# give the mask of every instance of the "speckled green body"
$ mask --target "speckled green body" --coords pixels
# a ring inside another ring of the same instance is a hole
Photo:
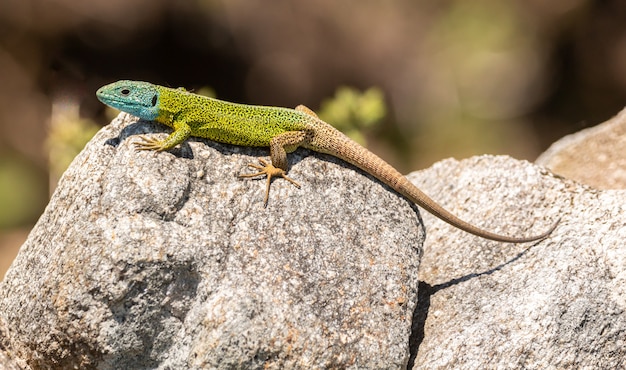
[[[295,109],[237,104],[192,94],[182,89],[173,89],[138,81],[119,81],[100,88],[95,94],[105,104],[147,120],[154,120],[170,127],[175,131],[164,140],[145,138],[135,146],[142,150],[168,150],[181,143],[191,136],[195,136],[233,145],[270,147],[271,164],[261,160],[262,166],[252,164],[250,167],[258,169],[258,173],[239,176],[243,177],[267,176],[265,205],[267,201],[272,177],[282,177],[299,187],[298,183],[286,176],[288,165],[287,154],[300,147],[332,155],[348,162],[369,173],[405,197],[451,225],[470,233],[492,240],[516,243],[535,241],[547,237],[557,225],[558,221],[547,231],[535,236],[518,238],[500,235],[479,228],[460,219],[432,200],[389,164],[317,117],[310,109],[300,105]]]
[[[257,106],[232,103],[198,95],[178,89],[173,89],[159,86],[160,94],[158,115],[156,121],[175,129],[178,122],[185,122],[191,129],[191,136],[200,137],[223,143],[245,146],[269,147],[271,139],[288,131],[297,131],[306,130],[307,126],[316,124],[314,120],[305,113],[286,108]]]

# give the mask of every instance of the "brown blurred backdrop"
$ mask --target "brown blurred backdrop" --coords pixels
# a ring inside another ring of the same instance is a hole
[[[293,107],[300,103],[315,109],[342,84],[362,89],[374,86],[382,89],[388,109],[385,121],[365,134],[369,147],[406,173],[447,157],[462,158],[482,153],[505,154],[532,160],[556,138],[611,117],[626,104],[626,1],[556,0],[349,1],[167,0],[0,0],[0,277],[45,206],[56,177],[50,174],[64,162],[52,149],[56,142],[93,134],[92,126],[107,124],[108,119],[94,93],[99,86],[120,79],[139,79],[170,86],[194,89],[210,86],[219,98],[239,102]],[[55,119],[88,122],[64,133],[65,140],[54,135]]]

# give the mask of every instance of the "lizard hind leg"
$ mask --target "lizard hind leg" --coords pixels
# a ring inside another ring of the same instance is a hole
[[[259,172],[250,174],[242,174],[237,177],[242,178],[250,178],[260,176],[267,176],[266,183],[266,191],[264,199],[264,207],[267,207],[272,177],[281,177],[293,184],[300,189],[300,184],[294,180],[286,176],[286,171],[280,168],[275,167],[270,163],[262,159],[258,159],[261,165],[253,164],[248,164],[248,167],[253,168],[259,170]]]
[[[299,111],[307,114],[317,119],[319,119],[319,118],[315,112],[309,108],[303,105],[299,105],[294,109],[297,111]]]
[[[291,152],[301,145],[309,140],[309,133],[302,131],[287,131],[273,137],[270,141],[270,151],[271,163],[260,158],[261,165],[253,164],[249,164],[248,167],[259,170],[259,172],[252,174],[247,174],[239,175],[240,178],[247,178],[261,176],[267,176],[266,191],[264,202],[264,206],[267,206],[272,178],[277,177],[282,177],[300,189],[300,184],[294,180],[286,176],[288,168],[287,152]]]

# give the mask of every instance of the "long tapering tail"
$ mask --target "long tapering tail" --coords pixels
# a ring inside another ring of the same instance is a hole
[[[386,184],[412,202],[423,208],[437,217],[453,226],[472,234],[488,239],[502,242],[517,243],[531,242],[543,239],[550,235],[559,223],[560,219],[555,222],[548,230],[538,235],[527,237],[514,237],[502,235],[484,230],[465,221],[456,216],[438,204],[414,185],[404,176],[389,164],[376,155],[352,140],[325,122],[319,121],[328,127],[317,128],[324,133],[314,140],[307,147],[316,151],[333,155],[352,164],[375,177]]]

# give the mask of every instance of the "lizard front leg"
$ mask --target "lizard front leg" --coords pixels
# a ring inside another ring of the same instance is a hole
[[[287,153],[292,152],[307,141],[307,133],[303,131],[289,131],[273,137],[270,142],[270,150],[271,164],[261,158],[259,161],[262,165],[252,164],[248,164],[249,167],[259,170],[257,173],[239,175],[240,178],[248,178],[260,176],[267,176],[266,185],[266,192],[264,200],[264,206],[266,207],[268,202],[271,183],[272,178],[277,177],[282,177],[300,189],[300,184],[287,176],[288,166]]]
[[[183,142],[191,136],[191,128],[188,123],[180,122],[174,124],[174,131],[164,140],[160,140],[153,138],[141,137],[141,141],[134,143],[136,150],[150,150],[161,151],[168,150]]]

